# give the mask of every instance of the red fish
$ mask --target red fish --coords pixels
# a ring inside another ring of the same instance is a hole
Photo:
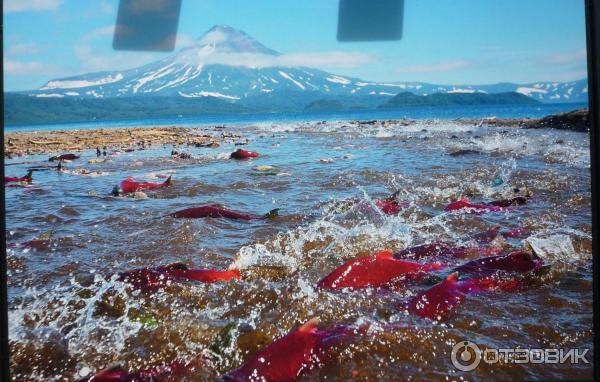
[[[393,254],[394,258],[399,259],[418,259],[438,257],[442,257],[463,258],[475,255],[484,256],[497,254],[502,252],[502,249],[497,247],[491,246],[470,247],[462,246],[452,246],[449,244],[442,242],[433,242],[435,243],[425,244],[408,248],[402,250]]]
[[[492,242],[499,235],[505,238],[519,238],[524,237],[529,234],[529,230],[524,227],[520,227],[516,228],[506,231],[500,231],[500,226],[496,226],[492,228],[477,234],[472,235],[467,239],[475,241],[480,244],[486,244]]]
[[[529,198],[521,196],[520,196],[512,198],[494,201],[487,203],[490,205],[506,208],[513,206],[522,205],[528,204],[527,203]]]
[[[468,239],[476,242],[480,244],[486,244],[490,243],[495,240],[498,235],[500,232],[500,226],[494,226],[494,227],[482,232],[475,234],[471,235]]]
[[[135,181],[132,177],[129,177],[120,183],[120,191],[124,193],[133,193],[138,191],[147,190],[153,190],[161,188],[170,186],[172,183],[170,175],[163,183],[139,182]]]
[[[408,206],[408,203],[404,202],[399,202],[395,199],[390,198],[386,199],[375,199],[374,202],[377,207],[386,215],[397,215],[400,211]]]
[[[317,327],[318,319],[311,319],[299,328],[278,339],[258,352],[237,369],[225,375],[225,380],[244,381],[283,382],[296,380],[302,374],[326,362],[333,355],[330,348],[352,332],[344,327],[321,330]]]
[[[29,170],[27,174],[28,175],[26,175],[22,177],[4,177],[4,182],[5,184],[10,183],[31,183],[32,181],[32,170]]]
[[[498,212],[506,210],[504,207],[491,205],[492,204],[478,203],[473,203],[467,198],[463,198],[456,201],[452,202],[446,206],[445,211],[453,211],[468,210],[472,210],[472,212],[480,212],[484,211],[493,212]]]
[[[156,290],[167,285],[169,281],[186,280],[190,280],[199,281],[205,283],[212,283],[220,281],[230,281],[234,279],[241,279],[241,275],[240,271],[236,269],[223,271],[206,269],[190,269],[184,264],[180,263],[176,263],[165,266],[161,266],[153,268],[146,268],[120,273],[118,279],[121,281],[127,282],[137,289],[145,291],[151,291]]]
[[[483,276],[488,276],[500,271],[518,273],[526,273],[541,268],[544,264],[543,260],[534,254],[527,252],[518,251],[520,252],[513,252],[509,254],[500,256],[492,256],[479,259],[468,262],[455,268],[454,271],[464,274]]]
[[[47,239],[33,239],[35,240],[31,240],[21,243],[11,243],[7,244],[6,248],[27,248],[37,250],[43,250],[47,249],[50,245],[51,241]]]
[[[528,199],[524,197],[516,197],[514,198],[495,201],[487,203],[473,203],[467,198],[462,198],[447,205],[444,210],[449,212],[452,211],[469,210],[474,213],[483,212],[499,212],[504,211],[513,206],[526,204]]]
[[[184,377],[197,368],[202,366],[203,362],[199,359],[193,361],[185,364],[179,361],[175,361],[169,364],[165,365],[151,367],[140,371],[130,373],[124,370],[119,366],[114,367],[103,370],[92,376],[83,378],[75,382],[148,382],[171,381],[177,381]]]
[[[67,160],[69,161],[78,159],[81,157],[74,154],[63,154],[59,156],[54,156],[49,159],[49,161],[60,161]]]
[[[500,234],[505,238],[521,238],[527,236],[530,232],[527,228],[523,227],[519,227],[508,231],[504,231]]]
[[[241,220],[252,220],[272,218],[278,216],[279,209],[274,209],[264,215],[257,215],[239,212],[227,209],[217,204],[211,204],[202,206],[185,209],[172,214],[170,215],[176,218],[191,218],[189,219],[210,217],[213,218],[223,218]]]
[[[241,149],[238,149],[238,150],[232,153],[231,152],[230,158],[235,159],[241,160],[260,157],[259,156],[261,155],[259,153],[245,150]]]
[[[391,251],[382,251],[373,256],[359,258],[348,262],[336,269],[318,283],[318,287],[329,289],[354,288],[379,287],[399,282],[417,278],[426,272],[444,269],[443,265],[436,263],[424,264],[403,260],[398,260],[394,258]]]
[[[468,295],[488,291],[500,290],[507,291],[513,291],[521,287],[521,283],[515,279],[511,279],[505,280],[501,279],[489,278],[458,280],[458,273],[455,272],[450,275],[446,279],[412,298],[408,304],[408,311],[421,317],[440,321],[448,318],[454,309],[462,303]]]

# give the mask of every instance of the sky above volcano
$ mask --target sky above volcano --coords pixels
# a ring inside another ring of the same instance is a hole
[[[242,30],[267,47],[283,54],[288,65],[308,65],[339,74],[378,82],[415,81],[442,84],[488,84],[502,82],[572,81],[586,77],[584,0],[456,0],[450,1],[428,0],[406,0],[403,37],[399,42],[337,42],[338,0],[256,0],[183,0],[176,49],[189,46],[216,24],[229,26]],[[22,90],[38,88],[48,80],[91,72],[133,68],[170,55],[165,53],[113,51],[112,41],[118,6],[118,0],[81,1],[77,0],[4,0],[4,70],[5,90]]]

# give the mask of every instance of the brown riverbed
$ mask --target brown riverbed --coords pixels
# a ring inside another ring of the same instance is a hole
[[[173,127],[151,127],[121,128],[77,130],[41,131],[13,132],[5,134],[5,156],[13,156],[54,153],[68,151],[76,151],[98,149],[123,149],[127,148],[138,149],[144,149],[163,144],[203,147],[217,147],[223,142],[240,138],[238,135],[227,133],[218,127],[214,127],[211,131],[201,131],[191,128],[171,126]]]

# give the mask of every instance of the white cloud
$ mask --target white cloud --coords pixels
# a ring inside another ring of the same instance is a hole
[[[89,72],[111,70],[123,70],[143,65],[158,59],[160,57],[152,53],[129,52],[115,52],[104,55],[99,54],[90,47],[85,45],[76,45],[73,49],[76,56],[81,62],[81,72]]]
[[[304,67],[343,68],[351,68],[363,66],[374,62],[376,60],[371,56],[363,53],[349,52],[339,52],[299,53],[285,54],[277,56],[273,55],[250,53],[230,53],[216,52],[211,49],[192,49],[187,52],[182,52],[177,58],[179,62],[189,64],[223,64],[256,68],[284,66],[289,67]]]
[[[220,30],[214,30],[207,33],[206,33],[200,41],[201,44],[218,44],[224,41],[228,38],[227,34]]]
[[[546,58],[544,61],[547,64],[561,65],[580,64],[584,64],[587,59],[587,50],[583,48],[578,50],[559,54],[554,55]]]
[[[108,14],[112,14],[114,11],[112,4],[108,3],[109,2],[103,0],[103,1],[100,2],[100,8],[102,13]]]
[[[192,36],[184,33],[179,33],[177,34],[176,43],[176,49],[179,49],[187,47],[197,42],[196,41]]]
[[[4,11],[7,12],[32,11],[43,11],[54,10],[58,8],[63,2],[63,0],[4,0]]]
[[[397,73],[425,73],[444,72],[448,72],[463,69],[469,66],[471,64],[464,60],[456,60],[452,61],[448,61],[432,64],[417,65],[398,68],[396,70]]]
[[[81,37],[80,41],[89,41],[102,37],[113,36],[115,28],[115,26],[113,25],[109,25],[107,26],[94,29]]]
[[[4,73],[8,75],[17,76],[26,76],[56,73],[59,69],[55,66],[35,61],[19,61],[6,58],[3,63],[4,67]]]
[[[19,44],[9,45],[7,52],[10,55],[17,55],[34,54],[39,52],[40,51],[40,47],[35,43],[21,43]]]

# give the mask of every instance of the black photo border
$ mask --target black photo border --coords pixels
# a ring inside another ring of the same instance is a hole
[[[593,356],[594,380],[600,381],[600,373],[598,367],[600,360],[600,344],[600,309],[598,297],[600,283],[598,279],[599,271],[598,249],[600,244],[600,220],[599,201],[600,185],[599,181],[600,159],[600,132],[599,128],[600,114],[600,0],[584,0],[586,12],[587,59],[588,71],[588,102],[590,121],[590,167],[592,198],[592,225],[593,281],[593,337],[594,349]],[[7,286],[6,226],[5,201],[5,188],[1,187],[1,198],[3,209],[0,221],[0,360],[0,381],[10,381],[9,368],[9,344],[8,321]],[[0,137],[2,144],[0,150],[1,161],[0,172],[4,178],[4,70],[3,60],[0,64],[2,69],[2,75],[0,79],[0,120],[1,126]],[[0,0],[0,6],[2,10],[2,20],[0,20],[0,51],[4,59],[4,14],[3,0]]]

